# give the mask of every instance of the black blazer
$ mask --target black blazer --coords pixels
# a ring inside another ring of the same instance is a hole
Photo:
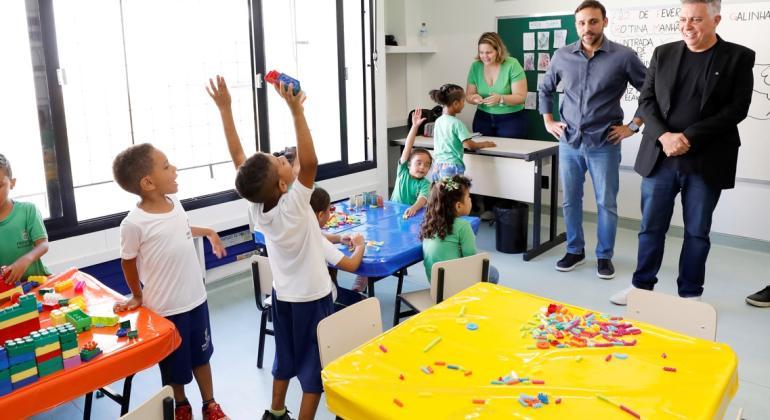
[[[737,124],[747,116],[752,94],[755,52],[743,46],[725,41],[718,37],[701,103],[692,105],[700,107],[700,120],[683,131],[690,144],[690,150],[680,158],[688,160],[688,165],[710,185],[723,189],[734,188],[738,151],[740,140]],[[639,105],[645,126],[634,169],[642,176],[651,176],[662,155],[662,147],[657,138],[669,130],[666,124],[679,65],[686,46],[683,40],[658,46],[654,51],[649,66],[645,82],[640,93]]]

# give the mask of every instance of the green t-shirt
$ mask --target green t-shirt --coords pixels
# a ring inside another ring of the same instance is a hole
[[[523,69],[519,62],[514,57],[507,57],[500,65],[499,73],[492,88],[488,85],[484,77],[484,66],[482,62],[477,60],[473,62],[468,74],[467,83],[476,86],[478,94],[484,98],[493,93],[505,95],[510,95],[512,92],[511,84],[527,77],[526,76]],[[520,111],[525,108],[523,104],[517,105],[501,105],[497,104],[493,105],[480,104],[476,108],[491,114],[506,114]]]
[[[392,193],[391,200],[400,203],[408,205],[413,205],[421,195],[428,199],[431,184],[427,178],[416,179],[409,174],[408,161],[398,165],[394,189]]]
[[[437,238],[423,239],[422,245],[423,251],[423,262],[428,280],[431,281],[431,272],[433,264],[438,262],[476,255],[476,250],[475,235],[469,222],[461,218],[455,218],[452,228],[452,232],[446,236],[444,240]]]
[[[462,142],[471,138],[471,134],[468,129],[462,121],[454,116],[444,114],[435,121],[433,137],[434,137],[434,159],[435,163],[449,163],[463,165],[464,148]]]
[[[34,242],[40,239],[47,238],[47,233],[40,213],[34,204],[14,201],[12,210],[8,217],[0,222],[0,265],[5,266],[11,265],[20,257],[26,254],[34,248]],[[29,266],[22,279],[32,275],[47,275],[51,273],[39,258]]]

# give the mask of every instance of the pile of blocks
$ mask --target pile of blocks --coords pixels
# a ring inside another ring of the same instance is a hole
[[[31,337],[27,336],[26,337],[5,341],[5,349],[8,359],[9,371],[12,388],[15,390],[38,380],[38,374],[35,353],[35,342]]]
[[[0,310],[0,343],[9,340],[24,336],[33,331],[40,329],[39,315],[38,310],[37,301],[34,295],[22,295],[19,299],[18,303]]]
[[[78,348],[77,333],[75,327],[70,324],[65,324],[57,328],[59,333],[59,340],[61,349],[64,369],[69,369],[81,365],[80,352]]]
[[[58,330],[53,326],[48,328],[33,332],[29,335],[35,343],[35,355],[37,364],[38,374],[41,378],[50,374],[54,373],[63,369],[63,362]]]
[[[12,391],[12,385],[10,376],[9,365],[7,354],[7,352],[4,347],[0,346],[0,396],[6,395]]]

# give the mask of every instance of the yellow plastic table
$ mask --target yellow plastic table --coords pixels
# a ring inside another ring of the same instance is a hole
[[[328,409],[344,419],[412,418],[439,419],[494,418],[535,418],[554,419],[577,418],[606,419],[639,417],[653,419],[700,419],[721,418],[738,387],[737,358],[730,346],[684,335],[645,323],[623,320],[642,330],[634,346],[537,348],[533,337],[526,329],[532,327],[533,316],[555,301],[489,283],[479,283],[402,323],[329,364],[322,373]],[[548,402],[538,409],[519,402],[522,394],[532,397],[539,393],[546,395]],[[569,305],[564,305],[572,314],[584,316],[593,311]],[[508,380],[514,378],[528,378],[522,382]]]

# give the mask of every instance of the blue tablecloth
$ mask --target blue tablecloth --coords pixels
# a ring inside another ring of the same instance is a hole
[[[361,217],[362,224],[343,229],[339,228],[335,229],[334,233],[348,234],[353,233],[362,233],[367,241],[384,242],[380,247],[367,247],[363,260],[358,270],[354,274],[370,277],[383,277],[391,275],[402,269],[423,260],[422,245],[418,235],[425,213],[424,209],[408,219],[403,219],[403,213],[409,206],[403,204],[386,201],[383,208],[369,208],[358,210],[349,208],[347,203],[335,203],[336,210],[351,214],[355,214]],[[474,232],[477,232],[480,224],[479,218],[467,216],[463,217],[470,222]],[[264,243],[264,239],[261,233],[255,231],[255,239],[260,243]],[[340,248],[347,256],[351,253],[341,244]]]

